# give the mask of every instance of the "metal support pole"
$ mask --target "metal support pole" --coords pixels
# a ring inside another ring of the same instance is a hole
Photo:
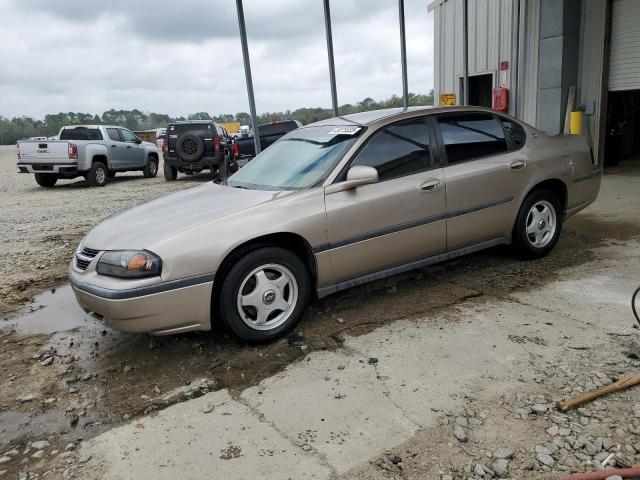
[[[406,48],[405,21],[404,4],[404,0],[398,0],[399,14],[400,34],[401,56],[402,80],[403,103],[404,109],[408,108],[408,101],[409,103],[408,92],[407,67]]]
[[[469,105],[469,83],[468,60],[469,41],[468,40],[468,0],[463,0],[463,105]]]
[[[329,0],[324,0],[324,13],[327,48],[329,68],[331,92],[333,112],[336,117],[339,115],[338,110],[338,106],[335,71],[333,46],[332,35],[330,9]]]
[[[255,150],[256,156],[261,152],[260,145],[259,128],[257,123],[257,119],[253,87],[250,63],[247,40],[242,0],[236,0],[238,20],[241,40],[243,58],[249,105],[252,124]]]

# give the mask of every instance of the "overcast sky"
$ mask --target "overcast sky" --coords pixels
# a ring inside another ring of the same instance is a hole
[[[110,108],[133,109],[178,115],[204,111],[214,114],[248,111],[248,107],[234,0],[0,0],[0,115],[7,117],[26,115],[40,118],[46,113],[65,111],[100,113]],[[244,5],[257,108],[258,112],[331,105],[324,29],[322,0],[244,0]],[[401,79],[397,0],[331,0],[339,104],[353,103],[367,96],[378,99],[401,93]],[[433,18],[427,11],[428,0],[405,0],[408,60],[409,91],[426,94],[433,86]]]

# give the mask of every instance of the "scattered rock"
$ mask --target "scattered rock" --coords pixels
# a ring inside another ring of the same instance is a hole
[[[368,364],[371,365],[376,365],[378,363],[378,359],[375,357],[370,357],[368,360]]]
[[[456,439],[457,439],[461,442],[467,442],[468,439],[465,431],[462,427],[458,425],[454,429],[453,433]]]
[[[502,447],[498,449],[493,453],[493,457],[499,459],[509,459],[513,456],[513,452],[510,448]]]
[[[4,464],[8,463],[12,461],[12,458],[9,456],[5,455],[5,456],[0,457],[0,464]]]
[[[38,397],[37,395],[33,394],[26,394],[28,395],[21,396],[17,398],[18,401],[22,403],[24,403],[32,401],[37,399]]]
[[[41,450],[50,446],[49,442],[45,440],[41,440],[43,441],[38,441],[32,442],[31,447],[37,450]]]
[[[537,404],[532,405],[531,410],[534,414],[542,415],[548,412],[548,405],[539,403]]]
[[[552,468],[555,463],[555,460],[549,454],[545,453],[538,453],[536,456],[536,460],[541,463]]]
[[[82,464],[86,463],[90,461],[92,457],[90,454],[82,454],[78,459],[78,463]]]
[[[504,459],[499,459],[490,466],[492,470],[498,478],[505,478],[507,475],[508,464],[508,460]]]

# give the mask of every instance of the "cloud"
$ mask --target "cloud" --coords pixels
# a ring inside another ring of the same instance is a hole
[[[192,112],[231,113],[248,110],[235,6],[232,0],[182,0],[178,2],[142,0],[113,0],[106,2],[90,0],[0,0],[0,83],[0,116],[40,115],[60,111],[80,111],[99,113],[110,108],[135,108],[178,115]],[[324,20],[321,0],[245,0],[244,5],[258,112],[330,105]],[[367,96],[381,98],[401,93],[399,41],[397,4],[395,0],[331,0],[339,103],[353,103]],[[427,92],[433,85],[432,20],[427,14],[425,1],[406,0],[410,91]]]

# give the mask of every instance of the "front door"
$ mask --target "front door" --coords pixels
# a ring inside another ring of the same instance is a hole
[[[468,112],[437,115],[438,134],[442,147],[440,151],[446,184],[447,222],[447,247],[449,251],[480,242],[492,240],[509,235],[517,212],[519,196],[527,184],[528,175],[526,157],[521,149],[525,141],[525,133],[521,126],[505,117],[499,117],[491,113]]]
[[[445,187],[442,169],[434,165],[431,153],[431,138],[425,118],[416,118],[388,126],[373,135],[349,165],[364,165],[376,167],[379,175],[379,182],[351,190],[329,194],[325,196],[329,241],[328,247],[336,283],[410,262],[443,252],[446,248]]]
[[[145,161],[145,148],[143,144],[139,142],[138,137],[129,130],[122,128],[120,131],[126,145],[125,150],[127,159],[129,166],[135,167],[136,166],[143,166]]]

